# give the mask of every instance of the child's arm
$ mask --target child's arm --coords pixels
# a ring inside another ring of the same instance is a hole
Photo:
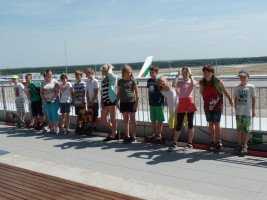
[[[139,98],[139,90],[137,85],[134,85],[134,88],[136,96],[136,101],[133,107],[133,110],[136,111],[138,106]]]
[[[40,96],[44,104],[48,104],[47,103],[44,97],[44,90],[42,86],[40,88]]]
[[[256,97],[252,97],[252,117],[255,117],[255,109]]]
[[[117,86],[117,96],[116,105],[118,110],[120,111],[119,101],[120,93],[120,86]]]
[[[72,102],[72,106],[76,105],[75,104],[75,102],[76,98],[75,100],[76,93],[74,89],[73,90],[73,95]]]
[[[82,93],[82,99],[81,106],[84,107],[85,105],[85,88]]]
[[[86,89],[86,93],[87,103],[88,107],[92,105],[91,104],[89,100],[89,94],[88,89]]]
[[[94,96],[91,103],[91,105],[92,107],[94,103],[97,98],[98,94],[99,88],[94,88]]]
[[[53,98],[51,102],[55,103],[56,100],[58,96],[59,92],[59,84],[56,84],[55,86],[56,90]]]
[[[227,98],[231,106],[233,106],[233,102],[231,98],[224,85],[222,81],[221,82],[220,80],[219,85],[220,88]]]
[[[237,100],[237,97],[234,97],[234,105],[236,111]]]
[[[180,86],[180,82],[178,81],[180,73],[180,69],[179,68],[178,73],[172,84],[172,87],[176,88]]]
[[[194,78],[191,72],[191,69],[189,68],[188,67],[189,77],[191,81],[191,85],[194,86],[197,84],[197,83]]]

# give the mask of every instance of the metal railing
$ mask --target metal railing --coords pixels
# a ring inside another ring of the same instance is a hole
[[[252,125],[252,130],[257,131],[267,131],[267,87],[256,87],[256,116],[253,120]],[[9,82],[1,82],[0,85],[1,89],[0,98],[0,109],[7,111],[16,111],[15,101],[14,94],[13,83]],[[146,122],[150,121],[150,116],[148,98],[148,94],[147,89],[145,84],[139,84],[139,91],[140,95],[138,107],[136,114],[137,121],[142,122]],[[224,106],[223,113],[221,119],[221,127],[225,128],[236,129],[235,111],[233,107],[229,105],[228,99],[224,95]],[[199,87],[197,86],[194,92],[194,99],[197,109],[195,114],[194,125],[199,126],[207,126],[207,124],[203,108],[203,100],[199,91]],[[227,90],[232,98],[233,100],[234,92],[234,87],[226,87]],[[167,123],[169,115],[167,106],[164,108],[165,114],[165,122]],[[117,119],[122,119],[122,115],[117,111]],[[74,110],[72,108],[70,115],[75,115]],[[26,102],[26,110],[28,111],[27,99]]]

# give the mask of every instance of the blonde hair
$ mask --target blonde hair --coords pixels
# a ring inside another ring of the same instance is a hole
[[[124,80],[124,76],[125,72],[132,71],[132,68],[128,65],[124,65],[122,69],[122,77]],[[135,79],[133,75],[133,74],[132,72],[129,80],[135,80]]]
[[[77,70],[75,73],[75,76],[78,75],[82,77],[83,77],[83,72],[81,70]]]
[[[161,86],[161,82],[164,80],[169,87],[170,85],[167,79],[163,76],[161,76],[158,80],[158,86],[160,91],[164,88]]]
[[[108,68],[108,66],[106,65],[102,65],[100,69],[102,72],[103,69],[107,70]]]
[[[95,69],[89,68],[85,70],[85,73],[90,73],[94,75],[94,70]]]

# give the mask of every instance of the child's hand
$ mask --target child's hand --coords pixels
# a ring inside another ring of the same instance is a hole
[[[252,113],[252,117],[253,117],[257,116],[255,115],[255,111],[253,109]]]
[[[136,102],[133,107],[133,111],[136,111],[137,109],[138,104]]]
[[[229,103],[232,107],[233,106],[233,102],[231,98],[229,99]]]

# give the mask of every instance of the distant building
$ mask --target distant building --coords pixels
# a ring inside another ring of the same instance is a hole
[[[19,79],[25,80],[23,79],[25,79],[25,75],[27,74],[31,74],[32,76],[32,80],[39,80],[43,79],[43,76],[39,73],[22,73],[24,74],[19,74]]]

